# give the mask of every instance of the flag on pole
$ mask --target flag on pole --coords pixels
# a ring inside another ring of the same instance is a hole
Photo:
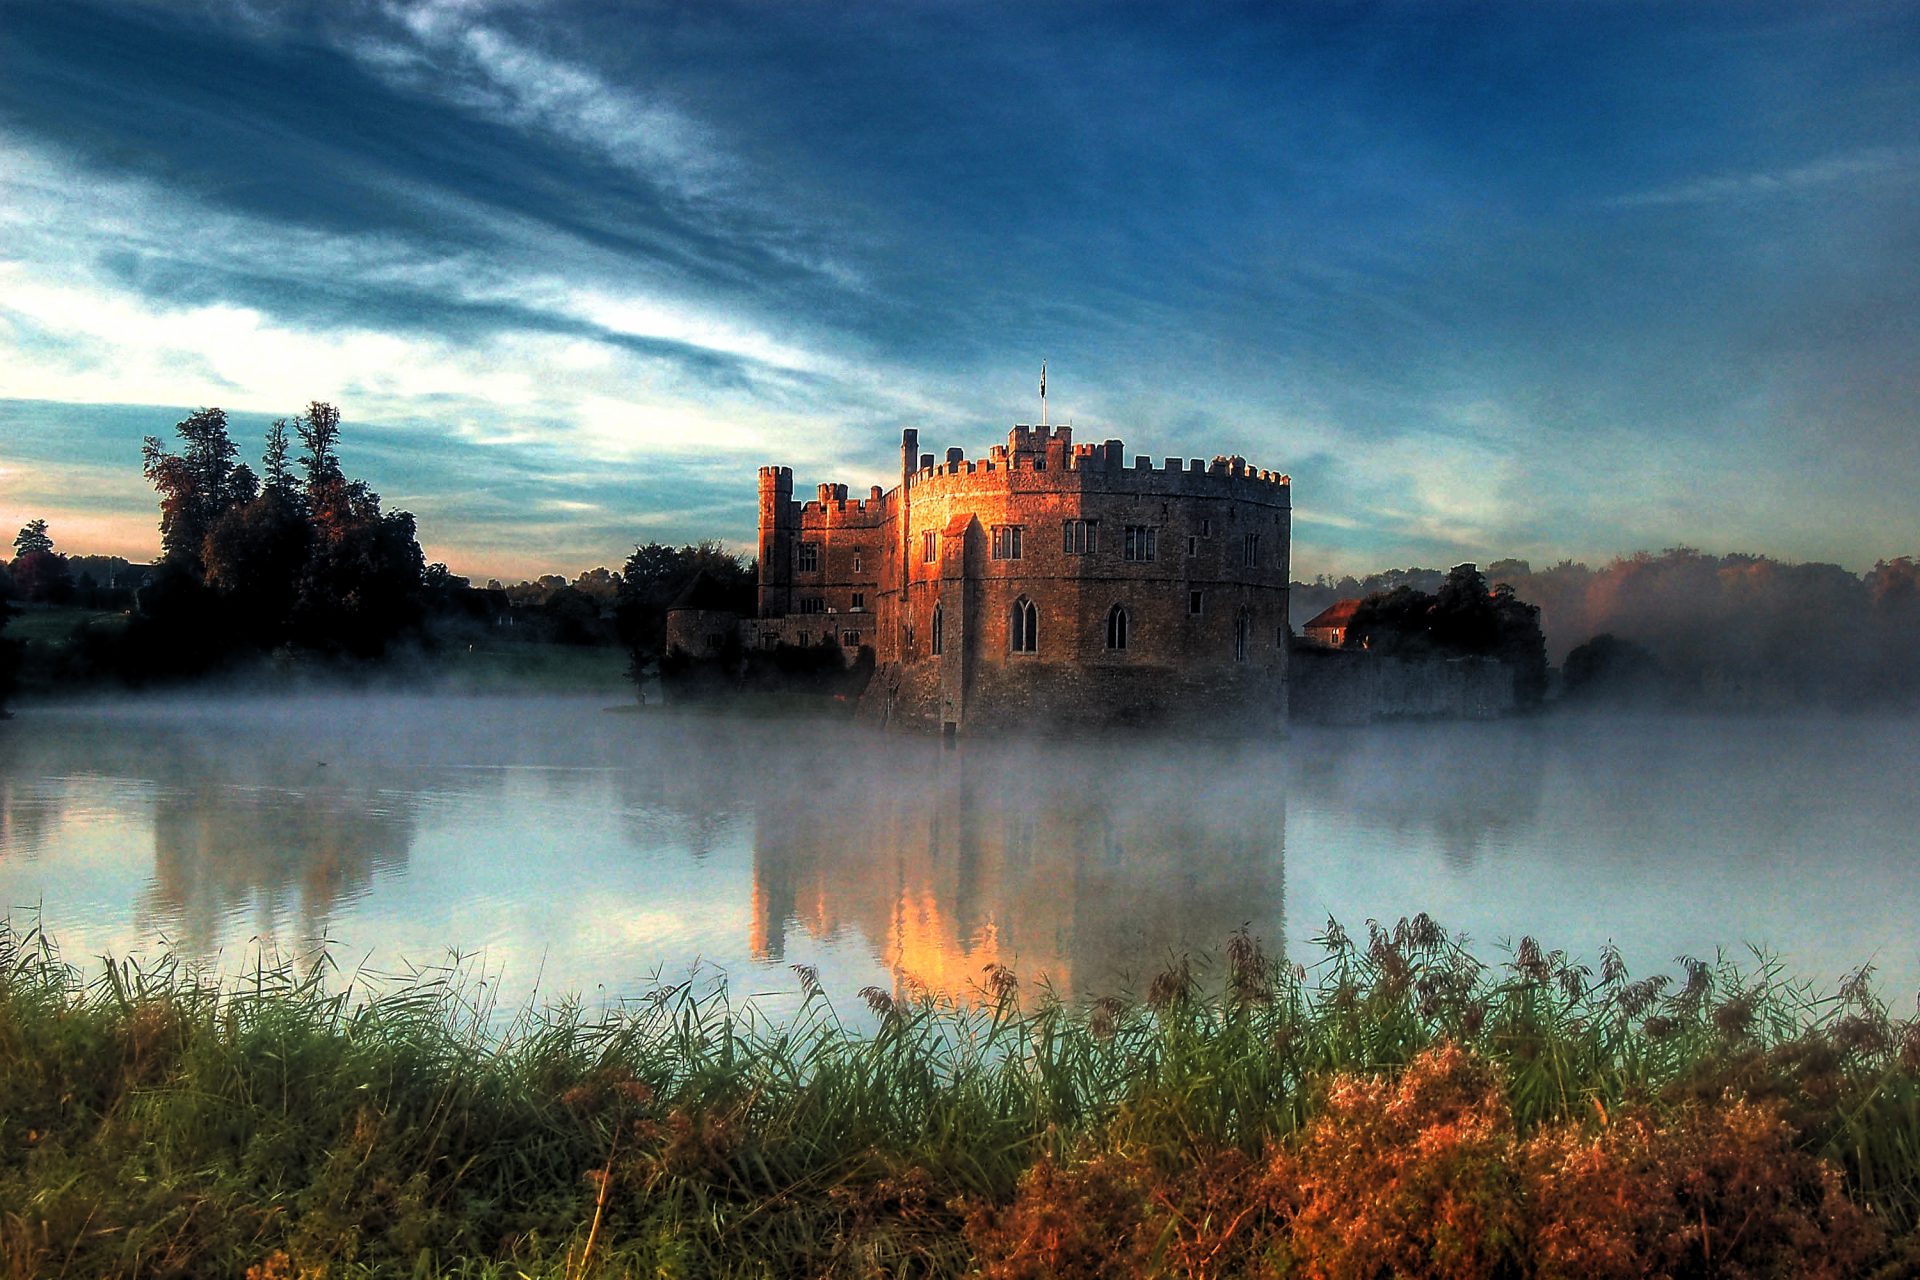
[[[1040,376],[1039,389],[1040,396],[1044,399],[1046,395],[1046,362],[1044,359]]]

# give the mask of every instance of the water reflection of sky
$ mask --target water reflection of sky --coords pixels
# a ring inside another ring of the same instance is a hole
[[[965,744],[960,751],[828,725],[764,727],[606,713],[582,701],[351,699],[26,712],[0,731],[0,899],[20,922],[36,912],[69,958],[172,952],[232,973],[262,944],[295,953],[325,940],[338,964],[391,971],[471,954],[510,1005],[529,994],[630,995],[656,980],[726,972],[736,993],[791,998],[794,963],[816,966],[827,989],[847,996],[865,985],[965,993],[996,963],[1067,992],[1138,990],[1173,950],[1215,947],[1242,925],[1302,961],[1329,914],[1352,926],[1422,910],[1477,939],[1483,957],[1524,932],[1588,957],[1614,939],[1638,972],[1757,942],[1820,982],[1872,959],[1904,1005],[1920,982],[1912,777],[1920,752],[1906,723],[1871,721],[1554,721],[1296,733],[1288,743],[1252,748],[1160,743]]]

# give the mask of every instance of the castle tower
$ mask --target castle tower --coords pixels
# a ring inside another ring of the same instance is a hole
[[[918,467],[918,429],[907,428],[902,430],[901,445],[901,468],[899,492],[899,507],[896,518],[900,536],[897,583],[903,608],[907,597],[907,585],[911,572],[911,484]]]
[[[792,609],[792,579],[795,551],[796,524],[792,494],[793,478],[791,468],[764,466],[759,469],[759,555],[758,614],[761,618],[784,616]]]

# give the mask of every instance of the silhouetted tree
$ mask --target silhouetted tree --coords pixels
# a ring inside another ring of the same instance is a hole
[[[1345,646],[1412,658],[1492,657],[1513,668],[1517,698],[1524,705],[1536,704],[1544,695],[1546,680],[1545,646],[1537,608],[1519,599],[1508,584],[1489,589],[1477,566],[1468,562],[1452,569],[1432,594],[1405,585],[1365,597],[1348,625]]]
[[[14,541],[15,557],[38,552],[52,552],[55,547],[47,532],[48,525],[45,519],[33,519],[19,531]]]
[[[618,636],[642,664],[658,656],[664,641],[666,611],[676,597],[704,570],[733,609],[744,617],[754,614],[758,574],[753,564],[729,553],[715,541],[676,547],[655,542],[636,547],[625,563],[616,597],[615,619]]]
[[[151,674],[176,674],[192,669],[192,654],[209,664],[236,643],[265,648],[287,642],[362,656],[378,655],[394,635],[418,622],[425,567],[410,512],[383,512],[377,492],[345,474],[338,455],[341,416],[332,405],[314,401],[303,416],[278,420],[269,428],[263,460],[264,485],[236,458],[223,410],[203,408],[176,427],[185,447],[176,456],[149,437],[144,452],[146,474],[161,496],[165,569],[139,593],[140,625],[129,629],[129,649],[136,638],[151,652],[128,665],[151,667]],[[289,461],[290,430],[305,447],[297,473]]]
[[[235,462],[238,451],[230,437],[224,410],[204,407],[176,425],[175,430],[184,445],[179,455],[168,452],[158,437],[146,437],[143,447],[143,472],[161,497],[161,538],[164,554],[198,569],[205,536],[214,523],[230,507],[251,500],[257,493],[257,480],[251,470]]]
[[[1574,648],[1563,665],[1563,695],[1571,701],[1603,701],[1629,703],[1664,701],[1665,693],[1659,662],[1644,647],[1608,633],[1604,633]]]
[[[34,602],[64,603],[72,597],[73,582],[65,557],[52,550],[35,550],[16,557],[10,567],[13,590],[23,600]]]
[[[284,486],[269,486],[247,503],[231,507],[214,522],[203,543],[204,584],[220,596],[235,627],[254,645],[271,646],[286,640],[311,550],[311,532],[295,497]]]

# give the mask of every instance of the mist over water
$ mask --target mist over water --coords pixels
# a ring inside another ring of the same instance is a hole
[[[637,995],[654,980],[726,973],[732,990],[780,1009],[799,987],[788,965],[811,964],[843,1005],[864,985],[968,994],[995,963],[1074,995],[1140,991],[1175,950],[1211,951],[1244,926],[1276,953],[1310,965],[1329,914],[1351,929],[1423,910],[1472,938],[1483,960],[1525,933],[1588,958],[1614,939],[1637,974],[1671,969],[1675,955],[1770,948],[1794,975],[1829,984],[1859,963],[1876,963],[1888,998],[1903,1012],[1920,986],[1920,876],[1914,875],[1919,745],[1910,720],[1864,718],[1550,717],[1524,721],[1342,730],[1298,728],[1286,742],[1244,747],[1163,741],[939,744],[870,734],[840,723],[754,723],[605,711],[595,699],[318,697],[29,710],[0,730],[0,899],[17,925],[39,920],[71,961],[166,952],[231,975],[265,946],[295,955],[324,944],[342,967],[398,971],[475,954],[503,1000]]]

